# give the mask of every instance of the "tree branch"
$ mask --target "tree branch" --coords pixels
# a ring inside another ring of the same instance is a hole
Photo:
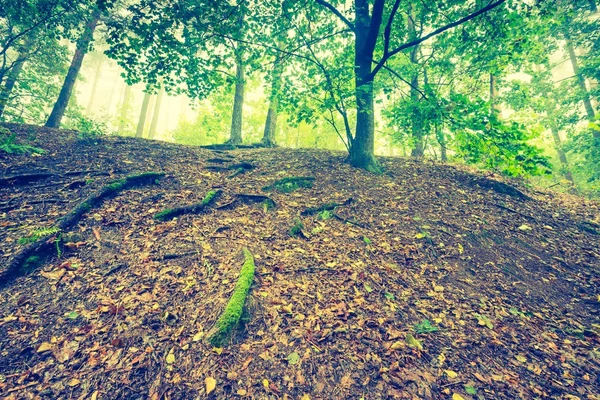
[[[506,0],[499,0],[489,4],[485,7],[454,22],[453,22],[435,30],[424,36],[404,44],[385,54],[377,64],[371,74],[371,78],[374,78],[377,73],[378,73],[389,58],[404,50],[415,46],[431,38],[452,28],[460,25],[472,19],[493,9],[506,2]]]
[[[343,22],[353,31],[355,30],[354,24],[353,24],[338,10],[332,5],[326,1],[324,0],[315,0],[317,4],[321,5],[322,6],[330,11],[335,15]]]

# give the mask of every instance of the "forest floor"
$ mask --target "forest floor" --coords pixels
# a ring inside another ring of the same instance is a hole
[[[153,185],[125,190],[86,213],[70,232],[61,252],[27,275],[15,278],[0,288],[0,398],[147,399],[246,398],[331,399],[361,398],[440,399],[600,399],[600,204],[573,196],[547,192],[454,166],[396,158],[380,158],[386,173],[376,176],[343,163],[344,154],[316,150],[258,149],[219,151],[123,137],[79,138],[75,132],[6,124],[24,142],[46,150],[42,155],[0,155],[0,265],[6,266],[24,246],[18,240],[53,224],[102,185],[134,173],[159,170],[167,175]],[[212,348],[204,339],[232,294],[243,259],[240,254],[245,246],[255,255],[256,271],[243,324],[224,348]],[[223,191],[217,201],[199,214],[184,215],[164,223],[152,218],[163,209],[196,203],[215,187]],[[288,176],[314,176],[314,186],[285,193],[261,190],[275,181]],[[332,202],[344,204],[329,212],[304,216],[306,209]],[[250,197],[238,194],[269,196],[277,205],[272,209]],[[254,167],[234,176],[230,165],[248,162]],[[290,229],[301,221],[303,230],[291,236]]]

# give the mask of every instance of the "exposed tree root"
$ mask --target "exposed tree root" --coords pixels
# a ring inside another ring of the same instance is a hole
[[[478,186],[482,188],[489,189],[501,194],[505,194],[523,200],[530,200],[531,198],[519,190],[507,184],[498,181],[483,177],[479,177],[468,181],[470,186]]]
[[[166,221],[181,215],[188,214],[197,214],[201,212],[222,193],[222,190],[218,189],[209,191],[201,202],[186,206],[163,210],[156,214],[153,218],[159,221]]]
[[[254,258],[248,249],[244,247],[243,251],[244,259],[244,263],[240,271],[239,277],[230,299],[214,326],[208,333],[206,337],[207,342],[216,347],[222,347],[230,337],[232,332],[239,323],[250,287],[253,282],[255,270]]]
[[[323,211],[332,211],[341,206],[346,206],[350,204],[353,200],[352,198],[349,198],[342,203],[338,203],[332,202],[326,203],[318,207],[311,207],[307,208],[301,212],[302,216],[314,215]]]
[[[119,180],[108,183],[77,206],[64,216],[60,218],[55,226],[56,230],[54,234],[47,236],[40,237],[32,243],[26,246],[18,253],[13,258],[6,268],[0,272],[0,286],[3,286],[18,276],[25,274],[40,266],[46,256],[54,252],[54,247],[57,246],[61,235],[68,229],[75,225],[85,213],[98,206],[106,199],[124,190],[134,187],[153,183],[158,179],[164,176],[164,173],[149,172],[136,175],[129,176]]]
[[[0,186],[6,186],[10,184],[16,185],[49,178],[56,176],[55,174],[46,172],[38,172],[40,173],[35,173],[16,175],[7,176],[0,178]]]
[[[233,208],[237,203],[242,202],[246,204],[261,203],[265,205],[269,209],[275,208],[276,204],[274,200],[267,196],[263,195],[253,194],[248,194],[238,193],[233,195],[233,200],[228,203],[222,205],[215,208],[220,210],[224,209]]]
[[[311,188],[316,177],[311,177],[307,176],[303,177],[288,177],[275,181],[273,184],[263,187],[263,191],[269,191],[276,190],[283,193],[287,193],[292,192],[300,188]]]

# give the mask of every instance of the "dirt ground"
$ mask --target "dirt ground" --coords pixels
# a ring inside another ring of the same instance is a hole
[[[82,138],[75,132],[6,124],[22,141],[44,149],[44,155],[0,155],[0,265],[6,267],[25,245],[19,242],[41,228],[49,228],[88,196],[115,179],[150,170],[167,174],[155,184],[123,191],[85,214],[63,239],[59,255],[54,253],[37,270],[6,282],[0,290],[0,397],[12,399],[194,399],[198,398],[379,399],[600,399],[600,204],[573,196],[556,194],[455,166],[398,158],[381,158],[385,173],[376,176],[343,163],[345,154],[314,150],[272,149],[211,150],[123,137]],[[240,251],[246,246],[255,257],[256,273],[243,322],[227,346],[214,349],[203,340],[229,299],[243,261]],[[219,188],[223,194],[200,214],[187,214],[163,223],[152,218],[158,211],[199,202],[209,190]],[[314,176],[314,185],[287,193],[262,190],[280,178]],[[332,202],[344,204],[331,211],[306,215],[306,209]],[[272,208],[241,194],[267,196],[276,204]],[[301,233],[292,236],[290,229],[301,224]]]

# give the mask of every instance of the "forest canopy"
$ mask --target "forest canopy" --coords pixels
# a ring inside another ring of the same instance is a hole
[[[235,1],[145,0],[100,1],[30,0],[17,2],[2,0],[0,7],[0,118],[4,121],[73,128],[92,134],[132,135],[199,145],[257,143],[263,146],[316,147],[347,151],[349,164],[375,172],[382,172],[375,155],[401,155],[472,164],[503,175],[534,178],[538,184],[597,194],[600,186],[600,131],[597,114],[600,61],[598,11],[594,0],[552,1],[421,1],[379,0],[329,1],[239,0]]]

